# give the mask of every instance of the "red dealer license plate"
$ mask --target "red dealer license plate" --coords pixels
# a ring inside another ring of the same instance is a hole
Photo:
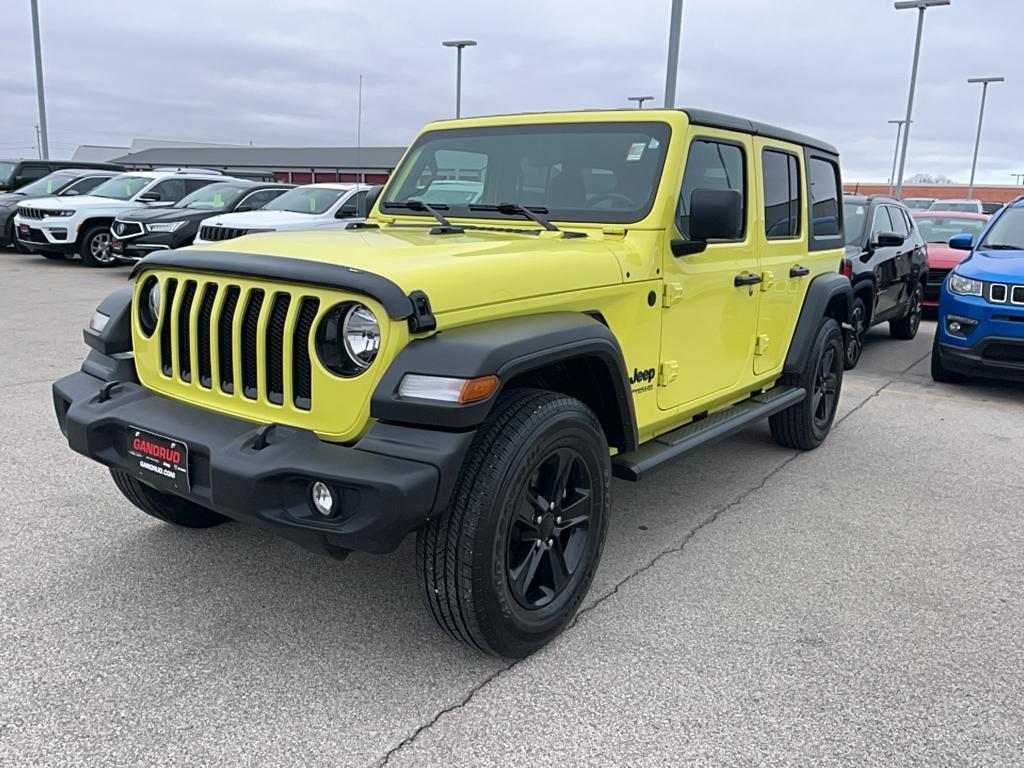
[[[130,467],[135,474],[155,487],[179,493],[187,493],[189,489],[188,464],[188,447],[182,441],[149,432],[130,426],[126,433],[127,442],[126,451]]]
[[[122,240],[118,239],[113,239],[111,245],[112,250],[114,253],[119,255],[123,253],[123,248],[124,244]]]

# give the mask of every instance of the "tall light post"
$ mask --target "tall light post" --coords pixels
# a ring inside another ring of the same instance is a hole
[[[477,42],[473,40],[453,40],[449,41],[443,41],[442,45],[446,47],[453,47],[457,49],[457,68],[456,91],[456,118],[461,117],[461,91],[462,69],[462,53],[464,48],[469,47],[476,46]]]
[[[903,133],[902,150],[900,154],[899,169],[896,183],[895,196],[899,198],[902,192],[902,186],[910,129],[923,26],[925,10],[930,7],[950,5],[951,0],[901,0],[894,4],[895,9],[918,9],[918,17],[916,38],[905,121],[905,129]]]
[[[971,78],[966,81],[970,84],[977,83],[981,83],[983,87],[976,138],[972,162],[969,186],[967,196],[968,199],[973,199],[973,189],[977,159],[978,155],[984,110],[988,84],[994,82],[1002,82],[1006,79],[1003,77],[990,77],[986,78]]]
[[[637,109],[642,109],[644,101],[652,100],[656,97],[650,96],[630,96],[626,98],[628,101],[632,101],[637,103]]]
[[[672,0],[669,31],[670,31],[668,50],[664,100],[663,104],[666,109],[674,108],[675,103],[677,74],[681,31],[682,11],[683,0]]]
[[[899,153],[901,129],[905,121],[903,120],[888,120],[888,124],[897,124],[897,131],[896,144],[894,150],[894,155],[892,169],[889,180],[888,191],[891,196],[893,192],[893,186],[895,179],[896,165]]]
[[[39,21],[37,0],[30,1],[33,34],[36,77],[38,108],[39,115],[40,155],[42,159],[49,159],[49,154],[45,105],[41,51]]]

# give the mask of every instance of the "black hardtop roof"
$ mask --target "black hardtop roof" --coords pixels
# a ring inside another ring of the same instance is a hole
[[[838,151],[833,145],[803,134],[772,125],[730,115],[706,110],[685,107],[680,110],[686,113],[691,123],[708,127],[737,131],[807,146],[834,155],[838,156]]]

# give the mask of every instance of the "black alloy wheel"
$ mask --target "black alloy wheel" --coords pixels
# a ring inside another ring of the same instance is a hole
[[[819,360],[811,395],[812,399],[812,413],[816,427],[826,431],[834,418],[837,400],[839,383],[842,375],[842,362],[832,346],[826,346]]]
[[[854,368],[858,363],[863,351],[865,337],[867,329],[867,312],[865,303],[858,297],[854,302],[850,318],[851,329],[846,333],[845,348],[845,366],[847,370]]]

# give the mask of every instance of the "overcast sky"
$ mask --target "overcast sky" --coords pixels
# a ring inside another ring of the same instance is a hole
[[[265,145],[354,145],[357,80],[364,74],[363,145],[405,145],[425,122],[454,113],[455,54],[439,41],[471,37],[480,43],[464,55],[463,115],[625,106],[628,95],[663,95],[670,0],[519,0],[515,2],[372,0],[209,1],[39,0],[52,157],[68,157],[79,143],[126,145],[134,136]],[[685,0],[677,104],[703,107],[770,122],[815,135],[840,147],[846,180],[885,180],[889,176],[896,130],[885,121],[904,117],[917,11],[895,11],[891,0]],[[1024,23],[1024,0],[952,0],[952,6],[927,11],[906,176],[923,171],[968,180],[981,88],[965,82],[968,77],[1004,75],[1008,82],[990,86],[978,171],[980,182],[1008,184],[1013,172],[1024,171],[1024,60],[1018,47]],[[1,0],[0,156],[34,156],[36,112],[29,0]]]

